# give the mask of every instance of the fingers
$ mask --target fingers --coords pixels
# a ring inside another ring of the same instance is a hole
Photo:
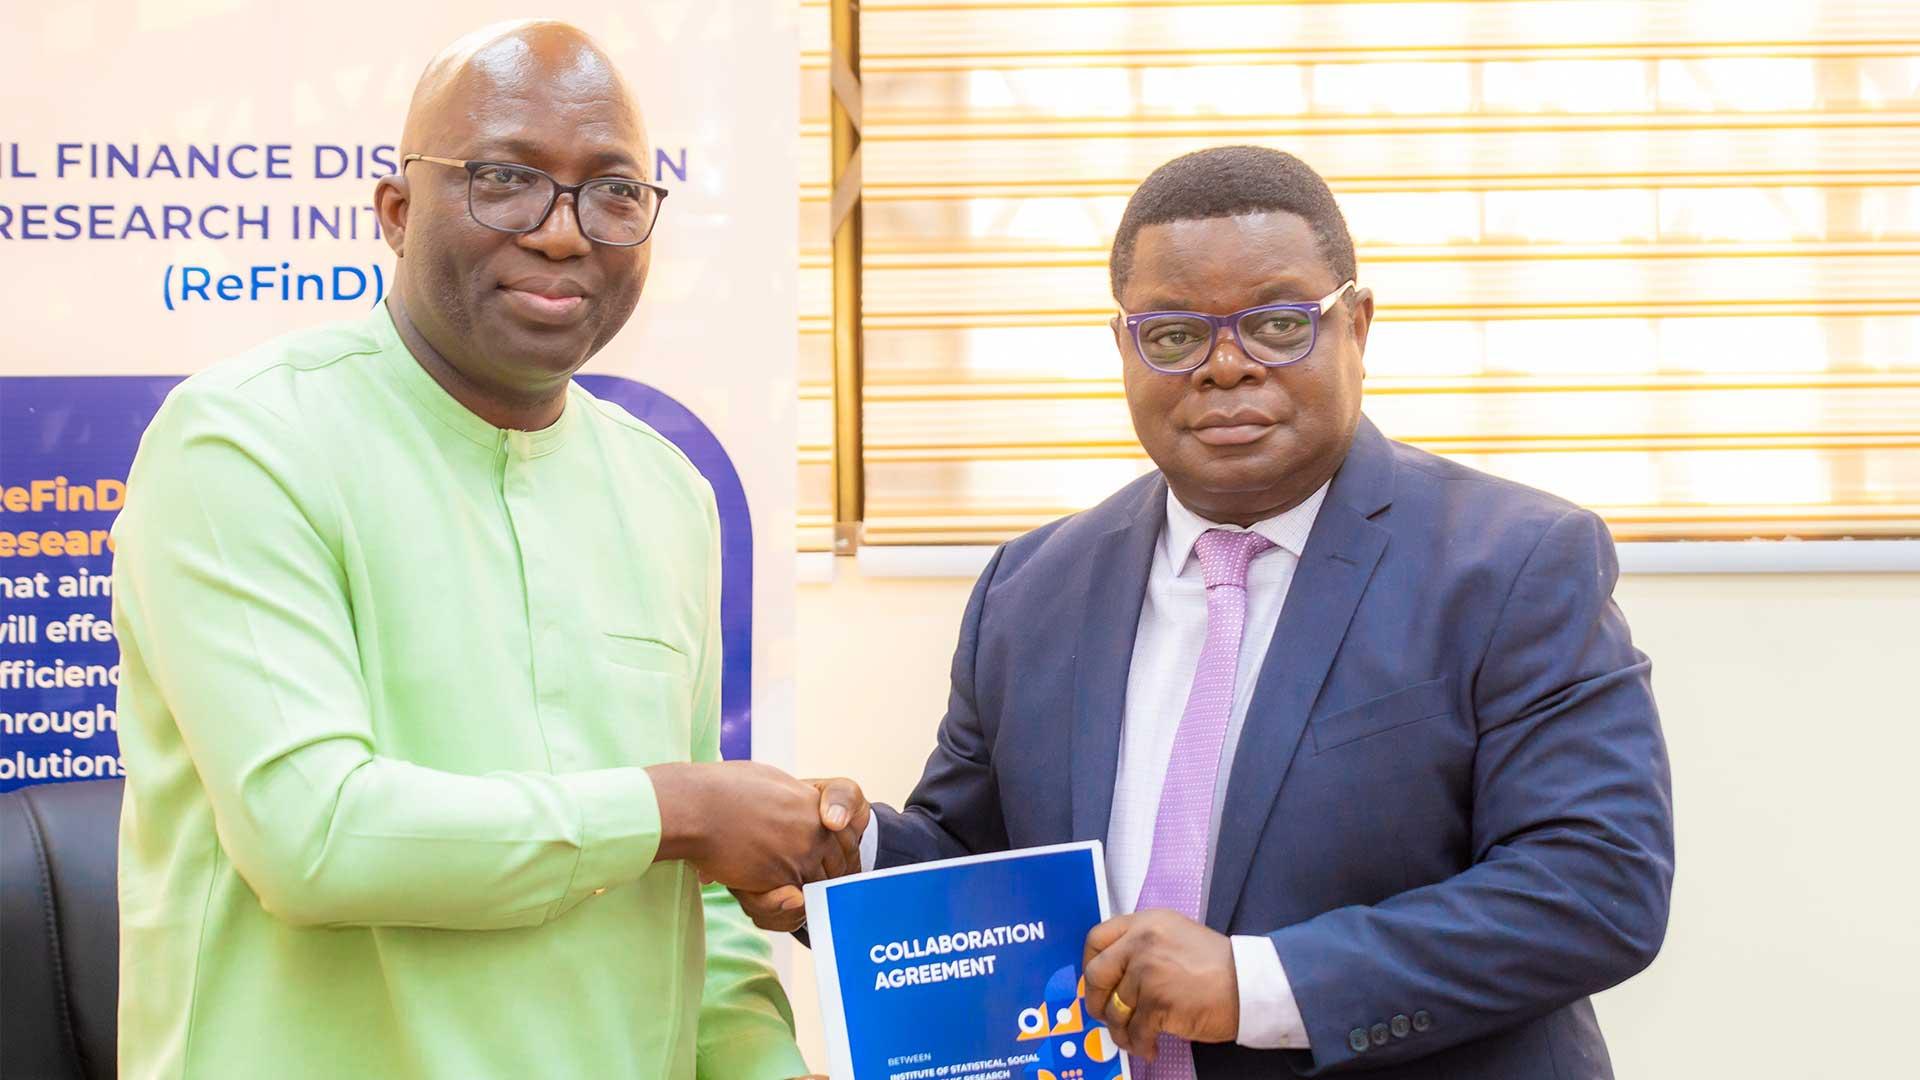
[[[860,873],[863,869],[859,844],[850,829],[832,834],[838,851],[844,874]]]
[[[829,834],[824,836],[818,846],[821,853],[820,863],[821,877],[814,880],[828,880],[859,871],[857,851],[850,854],[840,839],[840,834]]]
[[[804,895],[798,887],[783,886],[766,893],[753,893],[734,890],[733,895],[758,928],[772,932],[790,933],[805,923]]]
[[[1121,916],[1101,924],[1089,932],[1083,957],[1083,977],[1086,985],[1085,1000],[1090,1013],[1111,1027],[1119,1028],[1119,1019],[1111,1008],[1111,994],[1119,985],[1126,972],[1131,947],[1124,933],[1133,917]]]
[[[815,782],[786,777],[784,782],[790,786],[796,798],[790,809],[794,816],[787,819],[788,828],[784,843],[792,845],[787,851],[789,874],[786,883],[797,884],[833,878],[846,872],[846,860],[837,835],[828,829],[823,820],[823,797]]]
[[[1164,1023],[1164,1008],[1155,995],[1149,995],[1143,974],[1146,964],[1131,963],[1112,994],[1131,1011],[1117,1007],[1114,1011],[1124,1014],[1124,1020],[1117,1016],[1115,1022],[1108,1024],[1121,1048],[1150,1062],[1157,1053],[1157,1040]]]
[[[1136,917],[1132,915],[1121,915],[1109,919],[1095,926],[1087,935],[1083,957],[1083,972],[1097,954],[1110,947],[1124,936]]]
[[[871,816],[870,808],[858,784],[847,778],[806,780],[817,792],[819,817],[822,825],[831,835],[831,849],[825,852],[820,867],[823,877],[832,878],[860,872],[860,840]]]
[[[854,825],[853,834],[857,838],[864,829],[870,810],[861,788],[854,781],[844,778],[807,781],[816,787],[819,793],[821,822],[831,831],[840,832]]]
[[[1166,1005],[1147,982],[1149,935],[1140,915],[1127,915],[1108,920],[1089,932],[1086,942],[1083,967],[1088,1012],[1110,1028],[1119,1047],[1149,1062],[1157,1055],[1157,1039],[1166,1022]]]

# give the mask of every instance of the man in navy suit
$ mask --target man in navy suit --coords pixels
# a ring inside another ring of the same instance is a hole
[[[1088,510],[1004,544],[978,581],[962,619],[949,707],[924,774],[903,810],[865,806],[850,783],[828,792],[831,821],[860,830],[868,868],[1081,839],[1105,839],[1116,916],[1086,943],[1087,1003],[1153,1080],[1375,1070],[1380,1077],[1563,1080],[1612,1076],[1589,996],[1644,969],[1664,939],[1674,862],[1669,769],[1646,661],[1611,598],[1618,564],[1604,523],[1569,503],[1387,440],[1361,413],[1363,354],[1373,310],[1343,217],[1322,179],[1298,159],[1270,150],[1232,146],[1184,156],[1155,171],[1129,201],[1113,249],[1114,330],[1135,430],[1158,469]],[[789,929],[799,916],[773,895],[744,898],[764,926]]]

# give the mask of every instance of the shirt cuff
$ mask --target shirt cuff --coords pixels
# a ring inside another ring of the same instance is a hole
[[[560,775],[556,777],[571,796],[578,809],[580,823],[579,854],[567,892],[549,917],[557,916],[590,897],[604,893],[607,888],[637,880],[653,865],[661,839],[661,822],[656,792],[644,767],[621,767]]]
[[[879,822],[878,815],[869,816],[869,821],[859,841],[860,871],[864,873],[876,868],[879,840],[878,836]]]
[[[1311,1049],[1304,1021],[1274,943],[1265,936],[1234,935],[1231,939],[1238,986],[1240,1011],[1236,1043],[1252,1049]]]

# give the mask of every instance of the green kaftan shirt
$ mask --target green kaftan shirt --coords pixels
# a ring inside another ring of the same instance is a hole
[[[115,621],[124,652],[118,711],[127,782],[120,841],[121,966],[120,1063],[122,1077],[593,1078],[756,1080],[806,1073],[765,942],[723,889],[702,889],[690,865],[655,861],[660,810],[644,766],[719,759],[719,535],[713,493],[684,456],[646,425],[574,385],[556,424],[535,432],[498,430],[457,403],[414,361],[383,307],[366,319],[288,336],[187,380],[171,394],[143,438],[115,532]]]

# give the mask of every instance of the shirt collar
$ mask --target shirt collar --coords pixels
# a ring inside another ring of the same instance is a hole
[[[1202,533],[1212,529],[1243,531],[1239,526],[1213,522],[1199,516],[1180,502],[1169,486],[1167,493],[1167,520],[1163,535],[1168,562],[1176,574],[1183,573],[1193,553],[1193,547]],[[1301,557],[1330,485],[1330,481],[1292,509],[1257,522],[1248,531],[1257,532],[1297,558]]]

